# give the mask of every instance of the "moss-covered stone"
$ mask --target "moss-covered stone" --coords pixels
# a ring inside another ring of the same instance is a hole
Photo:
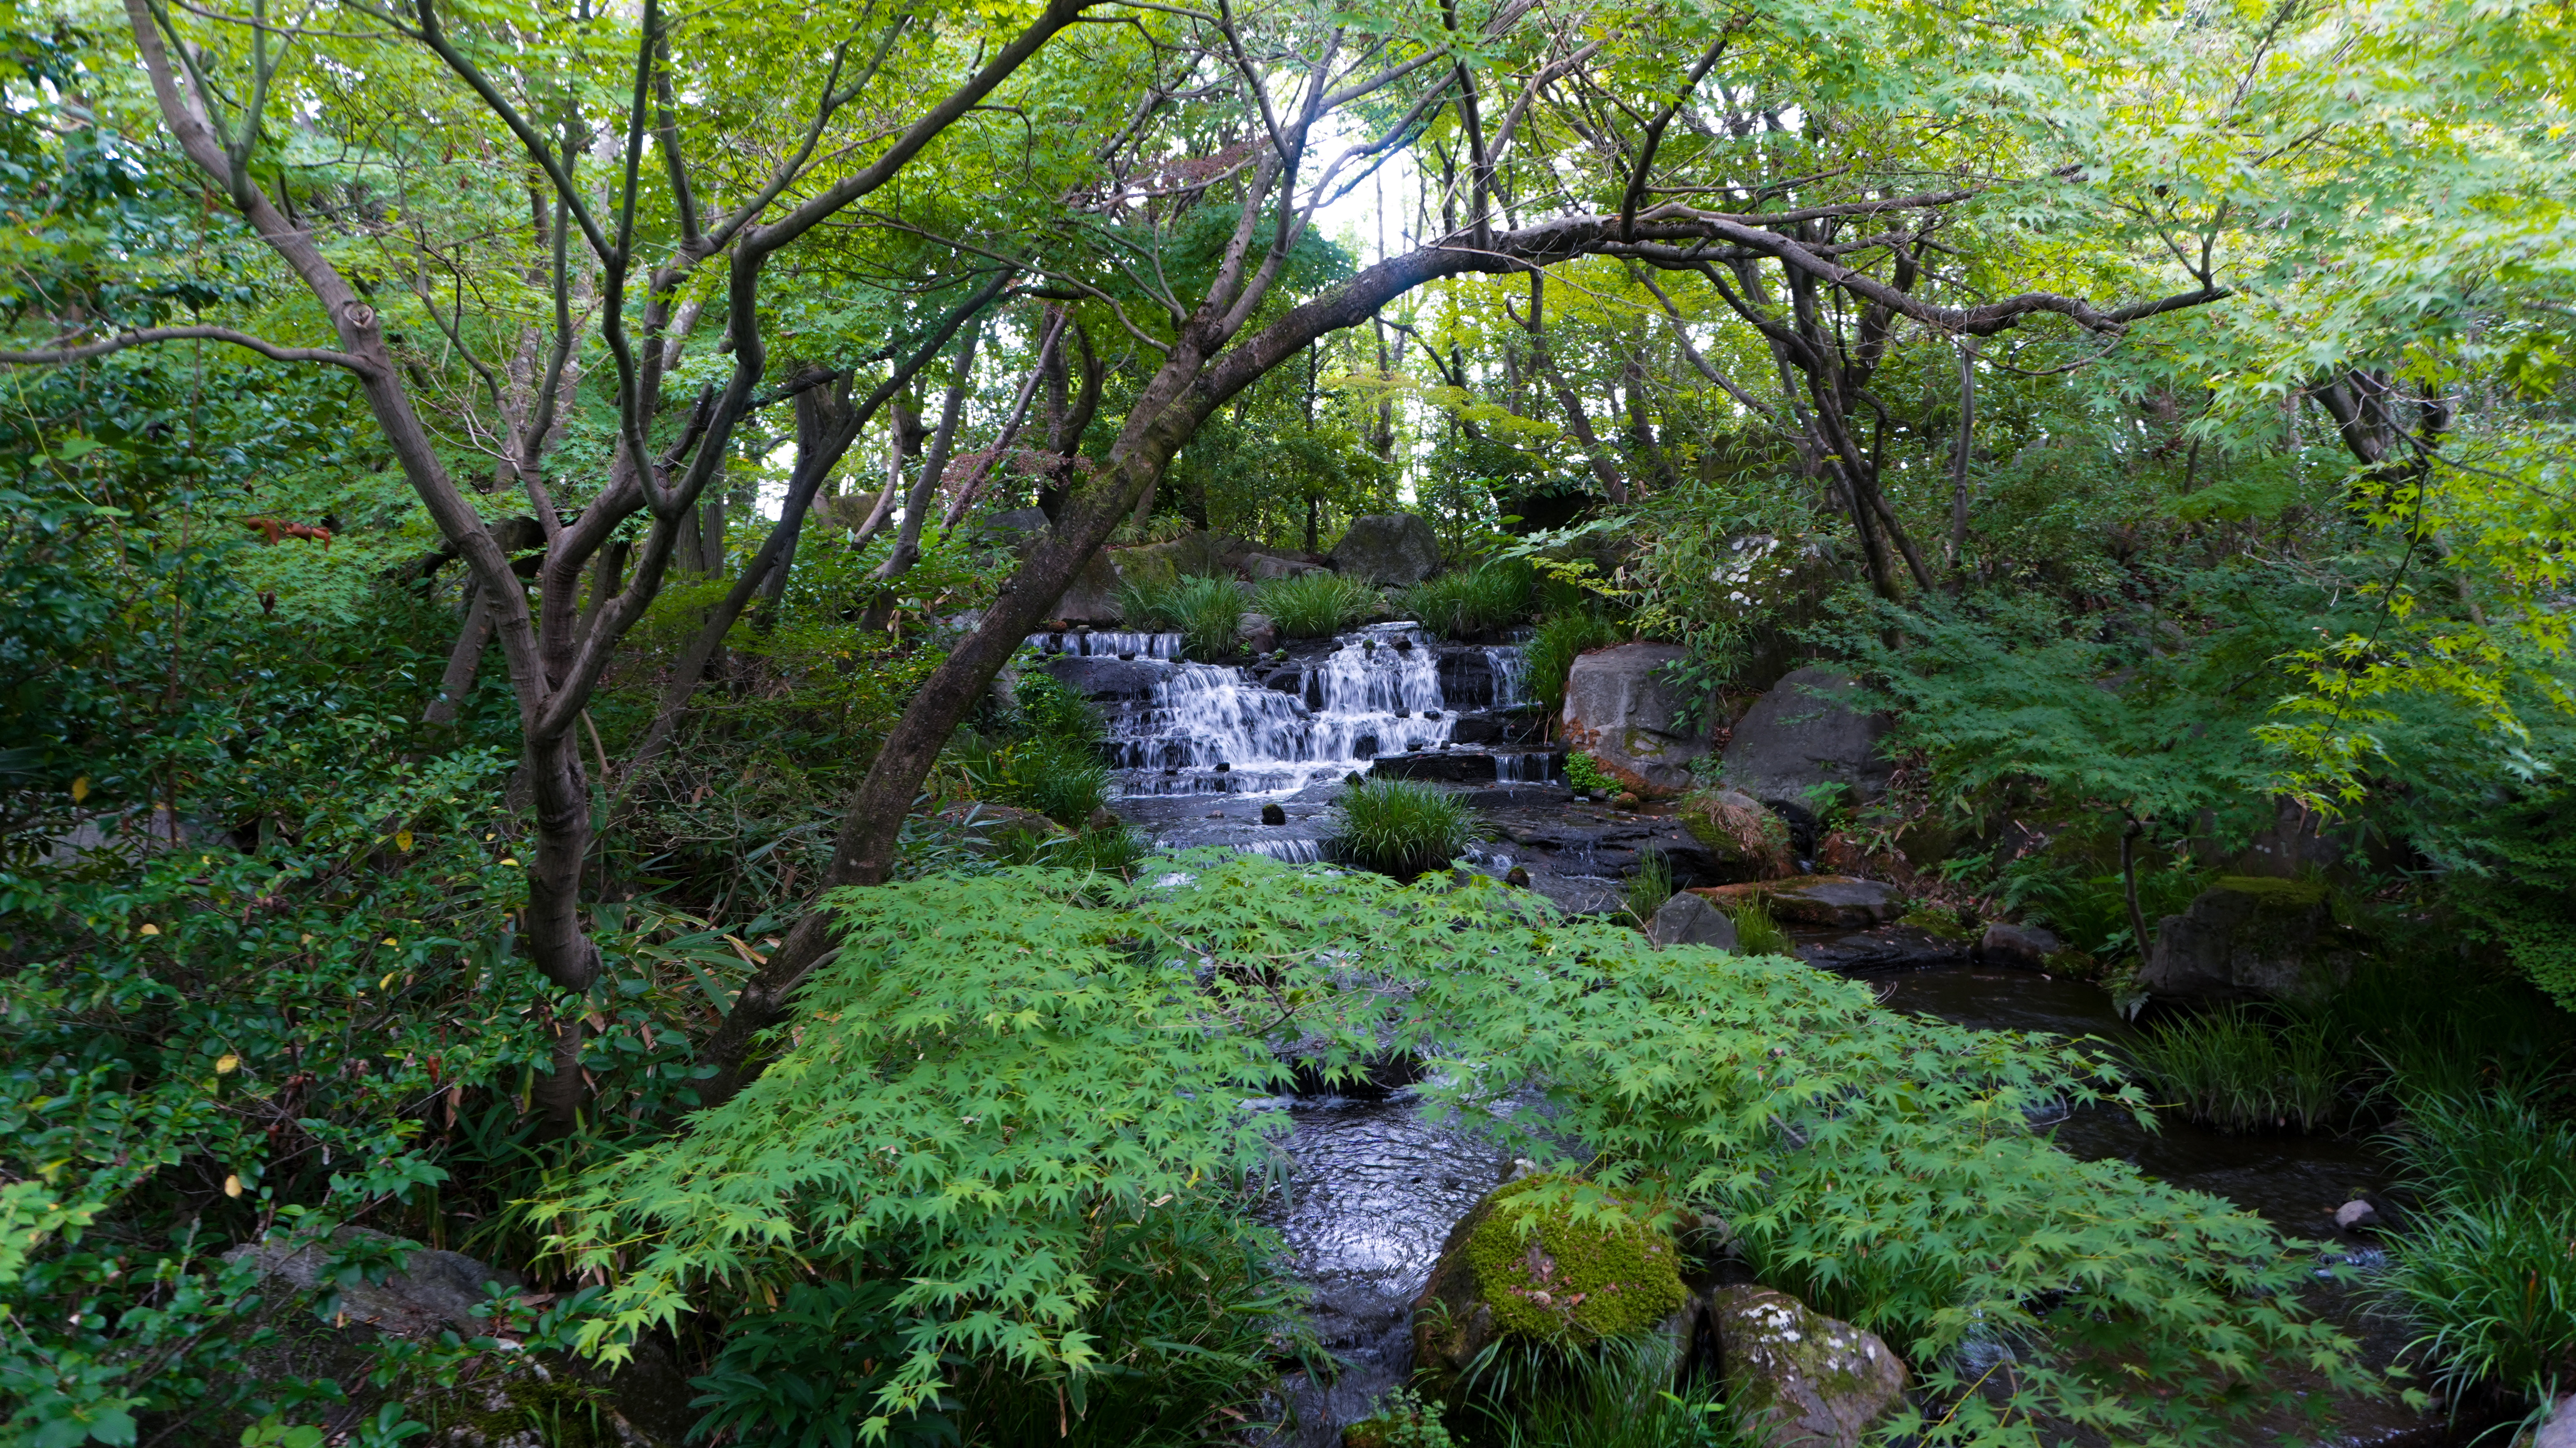
[[[1774,879],[1788,874],[1795,868],[1788,823],[1748,795],[1736,791],[1720,789],[1693,792],[1678,803],[1676,815],[1695,838],[1710,850],[1719,877],[1746,880]]]
[[[1645,1225],[1645,1206],[1610,1196],[1579,1208],[1570,1201],[1524,1201],[1532,1195],[1562,1192],[1577,1185],[1565,1177],[1537,1175],[1499,1187],[1458,1223],[1415,1309],[1416,1366],[1427,1373],[1432,1391],[1442,1395],[1484,1348],[1507,1337],[1573,1346],[1656,1329],[1690,1298],[1680,1275],[1683,1254],[1670,1231]]]
[[[1907,1375],[1902,1361],[1874,1334],[1816,1312],[1798,1299],[1766,1287],[1743,1285],[1716,1287],[1706,1296],[1710,1329],[1715,1339],[1728,1402],[1746,1436],[1779,1448],[1854,1448],[1902,1399]]]

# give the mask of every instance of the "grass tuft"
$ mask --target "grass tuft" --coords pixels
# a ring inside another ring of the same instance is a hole
[[[1768,956],[1793,957],[1792,943],[1785,929],[1777,923],[1758,891],[1741,904],[1732,916],[1738,939],[1737,953],[1747,956]]]
[[[1473,811],[1457,793],[1437,785],[1413,780],[1368,778],[1347,786],[1335,803],[1336,824],[1330,842],[1334,856],[1359,867],[1407,880],[1450,863],[1478,836],[1479,826]]]
[[[1381,595],[1362,580],[1321,570],[1291,578],[1275,580],[1260,585],[1255,594],[1257,607],[1273,621],[1283,637],[1300,638],[1331,637],[1375,616],[1384,608]]]
[[[1132,629],[1181,632],[1186,655],[1208,663],[1230,657],[1239,650],[1242,617],[1247,610],[1245,593],[1230,579],[1162,574],[1140,570],[1136,576],[1122,580],[1116,595],[1123,619]]]
[[[1628,910],[1642,928],[1653,916],[1676,892],[1669,859],[1658,849],[1648,847],[1640,853],[1638,864],[1626,882],[1626,901]]]
[[[1537,594],[1535,570],[1520,560],[1501,560],[1449,571],[1405,590],[1400,599],[1400,609],[1443,637],[1462,640],[1493,636],[1523,621],[1532,611]]]
[[[1551,616],[1540,624],[1525,651],[1527,692],[1551,714],[1562,707],[1568,675],[1575,658],[1588,650],[1626,642],[1629,633],[1610,621],[1584,610]]]
[[[2303,1015],[2283,1025],[2238,1005],[2153,1030],[2129,1049],[2139,1073],[2166,1101],[2183,1107],[2191,1119],[2230,1133],[2291,1127],[2304,1132],[2329,1127],[2342,1115],[2347,1067],[2321,1016]]]

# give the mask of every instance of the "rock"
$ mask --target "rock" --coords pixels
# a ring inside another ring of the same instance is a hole
[[[1812,967],[1839,972],[1917,970],[1970,964],[1971,952],[1968,941],[1910,924],[1901,923],[1839,933],[1824,939],[1796,942],[1791,953]]]
[[[1028,507],[991,514],[981,519],[972,530],[971,538],[974,546],[1002,548],[1021,551],[1032,545],[1051,528],[1051,521],[1041,509]]]
[[[993,843],[1014,835],[1033,835],[1045,840],[1065,837],[1069,832],[1042,813],[981,800],[945,808],[932,817],[934,824],[965,837],[968,843]]]
[[[1679,1276],[1683,1255],[1671,1233],[1575,1212],[1569,1205],[1511,1210],[1513,1200],[1538,1190],[1582,1190],[1567,1178],[1538,1173],[1503,1185],[1487,1195],[1451,1231],[1429,1281],[1416,1301],[1413,1325],[1416,1368],[1429,1374],[1436,1391],[1444,1393],[1487,1346],[1506,1337],[1580,1345],[1611,1336],[1641,1332],[1661,1324],[1690,1298]]]
[[[1496,761],[1491,754],[1467,751],[1427,751],[1379,757],[1373,763],[1372,772],[1375,776],[1454,783],[1492,782],[1498,777]]]
[[[2376,1224],[2378,1216],[2375,1206],[2367,1200],[2355,1199],[2345,1203],[2334,1212],[2334,1223],[2339,1230],[2350,1231],[2362,1226]]]
[[[1732,919],[1698,894],[1683,890],[1670,897],[1648,922],[1647,935],[1659,945],[1699,945],[1732,952],[1738,948],[1738,936]]]
[[[1238,638],[1247,650],[1256,655],[1269,653],[1279,646],[1279,633],[1273,620],[1268,615],[1248,611],[1242,616],[1238,626]]]
[[[1240,567],[1245,577],[1256,582],[1293,578],[1311,572],[1326,571],[1317,565],[1271,555],[1255,553],[1243,557]]]
[[[1123,612],[1117,600],[1119,573],[1109,554],[1105,551],[1093,554],[1047,616],[1069,622],[1113,624],[1123,621]]]
[[[1675,720],[1681,697],[1660,671],[1685,656],[1680,646],[1658,643],[1633,643],[1583,654],[1574,661],[1568,677],[1563,711],[1564,735],[1569,746],[1587,751],[1625,786],[1641,793],[1673,794],[1690,786],[1689,763],[1710,751],[1704,730],[1686,730]]]
[[[1876,1335],[1814,1311],[1798,1299],[1769,1288],[1747,1285],[1714,1287],[1704,1298],[1729,1403],[1746,1436],[1778,1448],[1856,1448],[1868,1431],[1901,1404],[1907,1374],[1903,1363]]]
[[[1261,809],[1261,823],[1266,826],[1284,826],[1288,821],[1283,807],[1274,801],[1263,805]]]
[[[1824,928],[1859,929],[1892,923],[1905,913],[1899,892],[1884,883],[1839,875],[1808,875],[1774,881],[1733,884],[1695,889],[1730,914],[1757,893],[1776,922]]]
[[[1045,660],[1044,668],[1062,684],[1093,701],[1142,700],[1150,697],[1156,685],[1170,672],[1170,666],[1163,661],[1119,659],[1095,656],[1058,655]]]
[[[1828,668],[1812,666],[1793,671],[1759,699],[1735,725],[1722,761],[1728,784],[1767,803],[1777,801],[1811,808],[1809,789],[1828,784],[1843,786],[1847,803],[1865,803],[1881,793],[1893,769],[1879,754],[1879,744],[1892,726],[1886,715],[1857,713],[1838,700],[1856,687],[1850,676]]]
[[[1451,739],[1453,743],[1471,745],[1497,742],[1503,734],[1502,725],[1487,715],[1460,715],[1453,725]]]
[[[1695,838],[1707,847],[1715,865],[1716,883],[1786,877],[1795,871],[1791,834],[1787,822],[1750,796],[1730,788],[1696,792],[1683,799],[1676,813]]]
[[[1168,542],[1113,550],[1113,557],[1121,578],[1131,578],[1143,574],[1176,574],[1184,576],[1230,577],[1235,572],[1234,561],[1249,555],[1253,546],[1244,540],[1227,535],[1191,530]]]
[[[2228,876],[2195,898],[2185,914],[2159,920],[2149,958],[2137,977],[2137,988],[2155,996],[2227,998],[2250,996],[2286,997],[2349,975],[2356,945],[2334,924],[2323,884],[2266,877]]]
[[[1998,922],[1987,926],[1978,944],[1978,958],[1989,964],[2029,970],[2048,970],[2050,958],[2063,948],[2062,943],[2050,932],[2040,927],[2016,925]]]
[[[1441,567],[1439,544],[1428,522],[1413,514],[1368,515],[1354,519],[1330,554],[1334,570],[1375,585],[1410,585],[1427,579]]]
[[[525,1285],[518,1275],[452,1252],[412,1245],[403,1268],[380,1281],[340,1284],[336,1326],[358,1325],[403,1337],[431,1338],[450,1327],[466,1339],[493,1331],[491,1320],[475,1315],[472,1309],[486,1301],[488,1284],[517,1289]],[[303,1292],[319,1291],[333,1251],[318,1242],[292,1251],[286,1243],[272,1241],[234,1249],[224,1259],[229,1262],[253,1257],[259,1273]],[[332,1245],[343,1250],[361,1246],[387,1250],[408,1244],[384,1234],[353,1226],[336,1232]]]
[[[1124,823],[1117,814],[1104,805],[1095,808],[1086,819],[1086,828],[1097,831],[1109,831],[1121,828]]]
[[[1531,887],[1531,876],[1525,867],[1514,865],[1506,872],[1505,879],[1506,883],[1515,887],[1526,888]]]
[[[1443,697],[1450,707],[1462,710],[1490,708],[1494,700],[1494,680],[1491,659],[1484,649],[1450,645],[1437,649],[1438,675]]]

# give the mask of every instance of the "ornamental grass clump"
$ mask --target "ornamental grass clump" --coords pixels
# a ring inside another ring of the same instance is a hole
[[[1551,616],[1540,624],[1524,650],[1526,673],[1525,686],[1531,698],[1551,714],[1562,707],[1568,676],[1575,658],[1587,651],[1628,641],[1628,631],[1588,610],[1580,609]]]
[[[1247,609],[1245,593],[1230,579],[1139,570],[1137,576],[1122,580],[1116,596],[1123,620],[1136,629],[1182,633],[1184,652],[1193,659],[1210,662],[1226,658],[1239,651],[1241,621]]]
[[[1761,895],[1757,891],[1735,908],[1731,918],[1736,929],[1739,953],[1750,956],[1790,957],[1794,955],[1793,944],[1785,929],[1778,924]]]
[[[1383,612],[1383,597],[1363,580],[1323,570],[1263,583],[1255,590],[1256,607],[1272,620],[1284,638],[1328,638]]]
[[[1328,843],[1334,858],[1405,881],[1442,867],[1461,855],[1479,833],[1478,819],[1459,793],[1435,784],[1403,779],[1365,778],[1346,787],[1334,804],[1335,824]]]
[[[2320,1018],[2303,1015],[2279,1022],[2238,1005],[2151,1031],[2128,1048],[2139,1073],[2165,1101],[2183,1108],[2191,1119],[2229,1133],[2285,1128],[2308,1132],[2330,1127],[2342,1114],[2347,1065]]]
[[[1500,559],[1446,572],[1406,589],[1399,599],[1400,610],[1443,637],[1461,640],[1484,638],[1503,632],[1526,619],[1534,609],[1537,595],[1536,575],[1527,562]]]

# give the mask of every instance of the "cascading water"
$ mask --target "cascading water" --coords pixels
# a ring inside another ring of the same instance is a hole
[[[1367,770],[1378,756],[1446,747],[1456,726],[1456,712],[1443,695],[1439,650],[1429,635],[1410,623],[1377,625],[1343,637],[1335,650],[1301,673],[1276,674],[1265,684],[1237,667],[1175,661],[1142,704],[1111,720],[1110,749],[1129,795],[1292,793],[1319,781]],[[1521,665],[1517,647],[1485,650],[1500,689],[1509,678],[1515,699]]]
[[[1108,657],[1127,659],[1140,658],[1176,660],[1181,657],[1183,635],[1176,633],[1152,633],[1121,631],[1078,630],[1061,633],[1041,633],[1028,636],[1026,642],[1045,656]]]

